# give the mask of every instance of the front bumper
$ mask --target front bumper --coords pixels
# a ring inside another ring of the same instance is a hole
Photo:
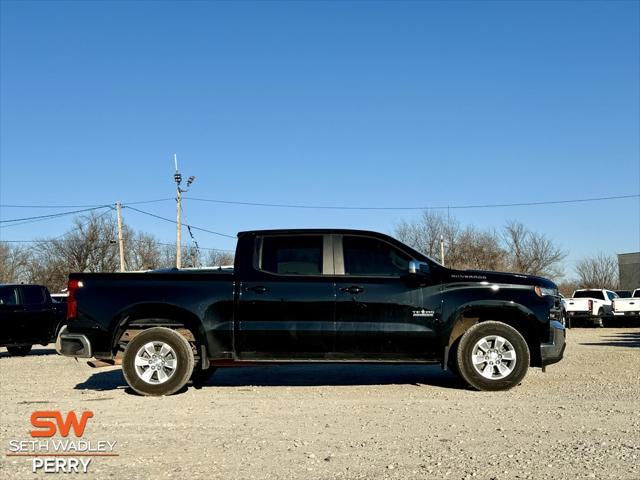
[[[559,321],[550,321],[550,343],[541,343],[541,353],[542,367],[559,362],[563,357],[564,351],[566,347],[566,329]]]
[[[89,358],[93,357],[91,344],[86,336],[81,334],[68,333],[66,330],[61,331],[56,343],[56,350],[61,355],[72,357]]]

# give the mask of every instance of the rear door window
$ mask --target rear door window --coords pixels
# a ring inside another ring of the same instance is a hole
[[[0,288],[0,305],[18,305],[18,291],[17,287],[5,286]]]
[[[575,292],[574,297],[575,298],[592,298],[597,299],[604,300],[604,296],[602,291],[600,290],[586,290],[584,291],[579,291]]]
[[[321,275],[323,260],[323,235],[301,235],[299,236],[268,236],[262,237],[260,262],[259,269],[269,272],[286,275]]]

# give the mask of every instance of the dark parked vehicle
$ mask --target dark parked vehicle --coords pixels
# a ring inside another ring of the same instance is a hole
[[[136,391],[149,396],[176,393],[192,378],[196,382],[205,380],[216,367],[291,362],[360,362],[439,363],[460,375],[470,385],[479,390],[504,390],[520,384],[530,366],[543,367],[561,360],[565,346],[565,331],[561,321],[561,304],[556,285],[545,278],[516,274],[452,270],[388,236],[374,232],[347,230],[272,230],[239,233],[234,270],[162,270],[143,273],[70,274],[68,305],[68,328],[60,337],[60,354],[75,357],[96,358],[92,365],[122,364],[126,381]]]
[[[26,355],[31,349],[33,344],[39,344],[46,345],[54,341],[65,321],[66,311],[54,303],[46,287],[38,285],[15,285],[5,284],[0,286],[0,346],[5,346],[10,354],[18,356]]]
[[[620,297],[618,298],[631,298],[632,296],[632,291],[628,290],[619,290],[614,292]]]

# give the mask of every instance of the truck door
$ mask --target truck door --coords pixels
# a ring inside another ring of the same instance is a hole
[[[18,286],[5,285],[7,286],[0,286],[0,345],[6,345],[22,337],[24,328],[24,315],[19,301]]]
[[[39,343],[47,343],[53,338],[57,315],[56,310],[51,301],[48,293],[43,287],[35,285],[22,285],[19,287],[21,303],[24,310],[23,315],[24,340],[33,340]]]
[[[333,350],[334,326],[334,284],[330,277],[333,272],[333,258],[330,237],[319,234],[305,235],[268,235],[256,237],[253,270],[250,280],[241,282],[240,287],[236,323],[236,353],[242,359],[312,358],[322,359]]]
[[[410,256],[393,245],[378,238],[354,235],[334,236],[334,251],[336,255],[336,315],[336,351],[346,355],[368,357],[375,359],[431,359],[436,357],[436,323],[440,315],[440,285],[422,287],[407,281]]]

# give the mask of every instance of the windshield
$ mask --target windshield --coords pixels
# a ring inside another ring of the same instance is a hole
[[[604,300],[604,296],[602,291],[600,290],[583,290],[579,291],[574,292],[574,298],[592,298],[597,299]]]

